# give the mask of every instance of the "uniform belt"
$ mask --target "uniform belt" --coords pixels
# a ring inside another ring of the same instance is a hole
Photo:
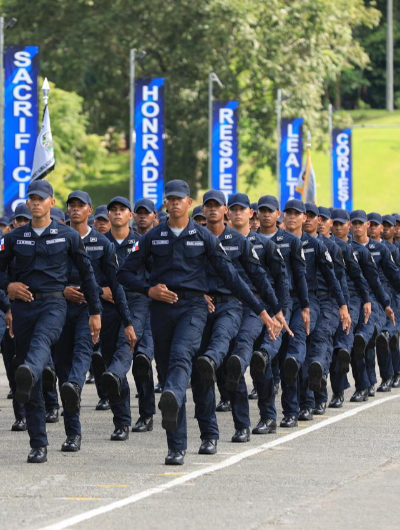
[[[55,291],[51,292],[32,292],[32,294],[34,298],[34,300],[43,300],[49,298],[64,298],[64,292],[62,291]]]
[[[188,300],[198,297],[203,297],[205,292],[193,290],[184,290],[170,289],[168,286],[168,289],[174,292],[178,295],[178,298]]]
[[[232,295],[221,294],[217,294],[209,293],[209,295],[212,299],[214,303],[223,303],[236,299],[236,297]]]
[[[297,290],[290,290],[290,296],[293,297],[298,297],[298,295]],[[308,290],[308,294],[316,295],[316,291],[314,290]]]
[[[136,292],[127,291],[125,292],[127,300],[130,300],[141,297],[144,297],[148,298],[144,294]]]

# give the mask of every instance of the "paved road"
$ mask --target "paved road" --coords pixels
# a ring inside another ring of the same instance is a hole
[[[218,414],[221,436],[218,455],[209,457],[198,455],[199,436],[189,390],[188,405],[190,446],[184,467],[165,467],[163,463],[166,451],[165,437],[157,414],[154,432],[138,435],[132,434],[129,442],[117,443],[109,441],[112,425],[110,412],[95,412],[94,408],[97,398],[93,384],[84,388],[82,414],[84,438],[81,453],[65,454],[59,450],[64,439],[62,424],[49,425],[49,462],[43,465],[28,465],[25,461],[29,449],[27,433],[13,433],[9,430],[13,420],[11,401],[5,399],[7,388],[3,367],[0,363],[0,530],[52,529],[73,528],[80,530],[112,530],[129,526],[139,530],[199,530],[204,528],[222,530],[282,530],[400,529],[400,504],[398,500],[400,480],[400,389],[373,399],[362,405],[348,403],[352,391],[347,391],[345,407],[340,411],[329,410],[324,417],[290,432],[280,429],[276,435],[253,436],[249,444],[233,444],[229,442],[233,431],[231,414]],[[258,417],[256,404],[251,402],[251,413],[254,424]],[[137,417],[137,403],[133,399],[132,416]]]

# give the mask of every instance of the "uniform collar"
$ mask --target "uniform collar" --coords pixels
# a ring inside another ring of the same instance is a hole
[[[130,240],[135,238],[136,240],[136,232],[131,228],[129,234],[128,232],[128,236],[121,242],[123,243],[118,243],[118,242],[113,235],[111,231],[111,230],[105,234],[111,242],[115,243],[118,246],[122,246],[127,242]]]
[[[179,236],[176,236],[167,222],[162,226],[162,229],[166,227],[168,231],[170,236],[175,239],[182,238],[188,235],[192,235],[197,233],[199,225],[195,224],[193,220],[189,217],[189,222],[188,224],[183,230]]]
[[[57,220],[52,220],[51,222],[45,229],[40,236],[36,233],[34,228],[32,226],[31,221],[26,225],[22,228],[25,228],[25,232],[28,232],[27,228],[29,227],[29,231],[31,232],[31,237],[37,238],[50,234],[50,230],[57,230],[56,234],[57,234],[59,229],[60,225]]]

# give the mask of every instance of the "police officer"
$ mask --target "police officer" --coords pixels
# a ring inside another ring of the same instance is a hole
[[[51,214],[51,219],[55,220],[63,224],[66,224],[65,214],[61,209],[57,207],[56,207],[51,208],[50,216]]]
[[[201,225],[202,226],[206,226],[206,218],[205,216],[201,205],[194,207],[192,214],[193,221],[197,224]]]
[[[7,216],[4,216],[0,217],[0,230],[5,234],[9,233],[10,229],[10,218]]]
[[[260,226],[260,223],[258,217],[258,202],[254,202],[252,203],[251,204],[251,208],[253,212],[253,214],[250,220],[250,227],[253,232],[257,232]]]
[[[134,211],[134,220],[136,224],[136,229],[138,234],[144,235],[153,228],[157,215],[154,203],[149,199],[141,199],[135,204]]]
[[[54,206],[53,189],[46,180],[32,181],[28,188],[28,198],[27,205],[33,218],[29,224],[14,230],[2,240],[0,251],[0,288],[7,290],[9,297],[13,299],[13,329],[16,339],[17,360],[19,364],[15,374],[16,388],[15,398],[25,404],[27,424],[32,449],[28,457],[29,463],[41,463],[47,460],[47,441],[45,417],[42,389],[42,373],[50,357],[50,348],[58,339],[65,321],[66,311],[66,303],[63,292],[67,282],[69,256],[79,271],[82,281],[82,289],[89,304],[90,312],[89,324],[93,341],[97,341],[100,329],[100,307],[97,287],[89,261],[78,234],[74,231],[51,220],[50,209]],[[7,273],[7,269],[14,258],[12,280]]]
[[[134,352],[132,370],[138,392],[139,402],[139,418],[131,431],[139,433],[153,430],[153,416],[156,412],[155,405],[153,374],[151,363],[154,357],[154,348],[150,323],[149,298],[142,292],[143,284],[149,275],[144,266],[138,275],[136,290],[124,290],[138,342]],[[111,230],[105,235],[114,245],[120,267],[129,255],[137,242],[140,241],[140,235],[128,227],[133,215],[131,205],[128,199],[119,196],[112,199],[107,206],[108,214],[111,224]],[[135,215],[138,219],[138,225],[143,231],[148,226],[147,232],[156,215],[154,203],[148,199],[140,199],[135,205]],[[125,394],[126,403],[129,408],[130,402],[129,385]]]
[[[94,221],[93,225],[96,230],[102,234],[109,232],[111,225],[107,213],[107,205],[101,205],[96,208],[94,215]]]
[[[165,463],[169,465],[180,465],[184,463],[184,456],[187,446],[186,411],[185,406],[187,385],[192,371],[192,360],[201,343],[201,339],[207,317],[207,303],[203,295],[208,292],[208,283],[205,271],[205,264],[209,261],[224,280],[229,288],[244,301],[254,306],[254,297],[242,280],[221,246],[219,240],[205,228],[195,224],[188,216],[192,201],[188,184],[180,179],[167,182],[165,189],[165,205],[169,213],[169,220],[156,227],[148,233],[130,255],[117,273],[122,284],[129,289],[134,282],[136,271],[152,256],[154,261],[148,285],[148,296],[153,299],[151,306],[151,321],[155,350],[155,357],[165,384],[159,406],[162,413],[162,426],[167,431],[168,453]],[[257,312],[267,327],[271,327],[271,320],[264,309],[263,304],[257,303]]]

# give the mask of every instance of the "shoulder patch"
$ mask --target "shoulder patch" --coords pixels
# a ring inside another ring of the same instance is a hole
[[[58,229],[50,229],[50,234],[55,235],[59,234],[58,233]]]
[[[353,258],[354,258],[356,262],[358,262],[358,258],[357,257],[356,252],[353,252]]]
[[[301,250],[301,256],[304,261],[305,259],[305,255],[303,247]]]
[[[131,252],[135,252],[139,250],[139,241],[136,241],[133,245],[131,251]]]
[[[283,241],[284,237],[283,239],[283,236],[277,236],[276,240],[279,241]]]
[[[31,232],[25,232],[23,237],[31,237]]]
[[[224,238],[225,239],[232,239],[232,234],[226,234]]]
[[[90,243],[95,242],[97,242],[97,237],[90,237]]]
[[[259,261],[259,258],[257,253],[254,247],[251,248],[253,257]]]
[[[276,249],[278,254],[282,260],[284,259],[282,254],[279,248]]]
[[[160,234],[161,238],[162,237],[168,236],[168,231],[162,231]]]
[[[193,230],[189,230],[188,233],[189,235],[193,235],[197,233],[197,230],[195,229],[191,229]]]
[[[326,251],[325,252],[325,256],[327,261],[331,263],[332,263],[332,258],[328,250]]]

